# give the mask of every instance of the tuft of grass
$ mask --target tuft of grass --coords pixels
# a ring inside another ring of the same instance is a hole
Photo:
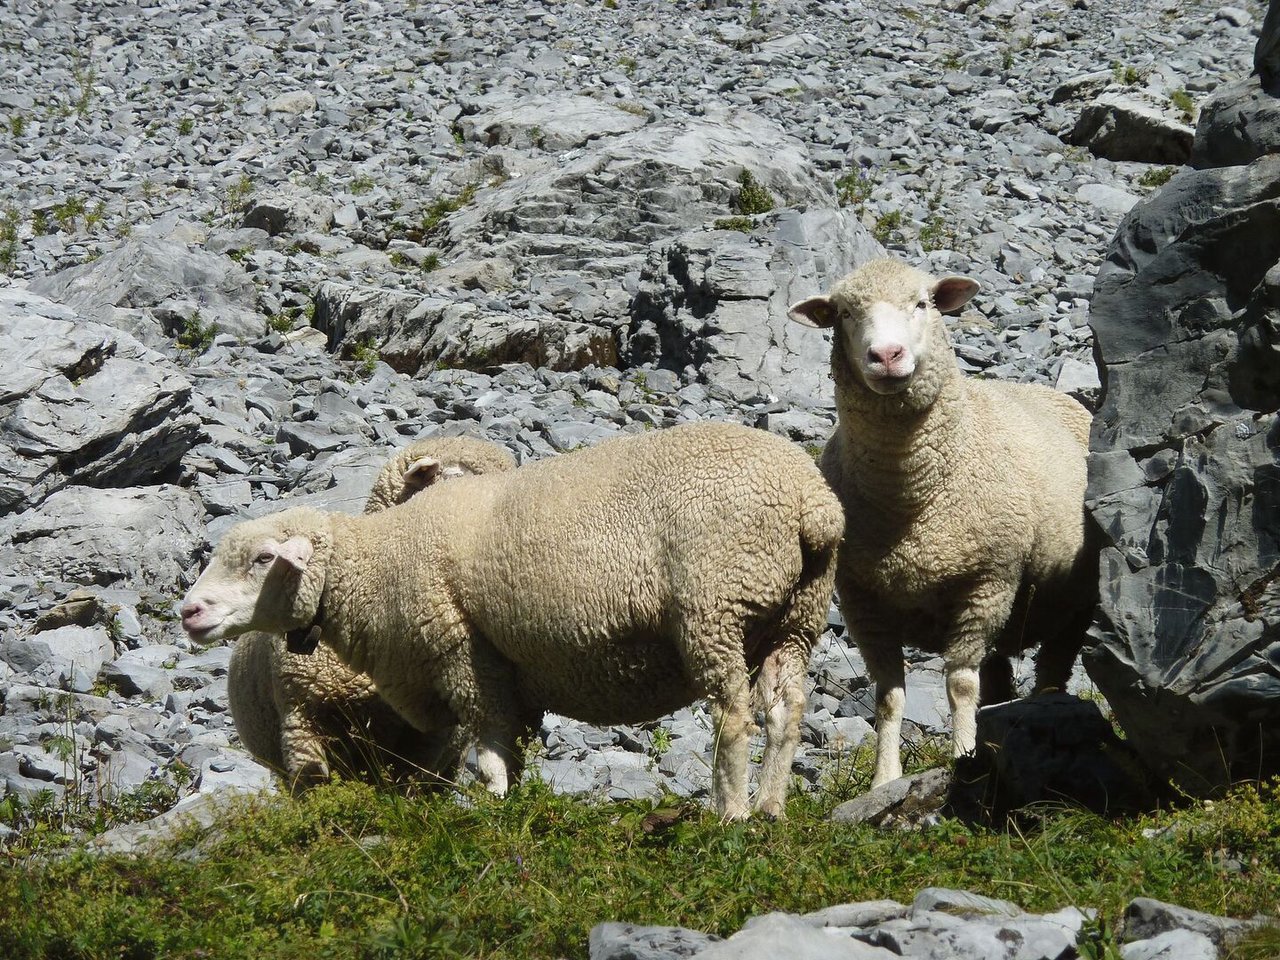
[[[73,76],[78,88],[78,95],[76,99],[75,112],[82,117],[87,114],[95,95],[93,84],[96,78],[96,70],[91,66],[85,67],[77,66],[73,69]]]
[[[737,213],[747,216],[769,212],[773,209],[775,201],[772,195],[755,177],[749,170],[744,169],[738,178],[739,190],[732,203],[732,207]]]
[[[369,340],[364,340],[354,345],[351,350],[351,359],[357,364],[357,368],[361,375],[367,377],[372,375],[380,358],[380,355],[375,345]]]
[[[633,76],[638,66],[638,63],[635,57],[628,55],[618,57],[617,64],[628,76]]]
[[[234,180],[226,189],[223,201],[224,211],[229,214],[243,211],[256,190],[251,178],[246,174]]]
[[[717,218],[713,223],[713,229],[738,231],[744,233],[750,233],[754,227],[754,223],[749,217],[743,216]]]
[[[427,273],[432,272],[439,268],[440,264],[440,259],[437,253],[432,252],[427,254],[423,259],[420,266],[422,272]]]
[[[1165,185],[1175,174],[1178,170],[1172,166],[1153,168],[1146,171],[1138,178],[1138,185],[1149,188],[1155,188]]]
[[[269,329],[278,333],[287,333],[294,329],[296,322],[296,314],[286,310],[283,310],[270,316],[267,321]]]
[[[11,275],[15,270],[17,265],[18,243],[18,233],[22,218],[18,210],[11,206],[7,206],[0,214],[0,268]]]
[[[354,195],[361,195],[366,194],[372,191],[376,184],[372,177],[362,174],[355,177],[352,181],[350,187],[350,192]]]
[[[1191,96],[1183,88],[1172,92],[1169,96],[1171,102],[1175,109],[1179,111],[1185,121],[1190,122],[1194,119],[1195,111],[1195,105]]]
[[[199,311],[194,311],[184,322],[183,326],[174,339],[178,346],[196,353],[204,353],[212,344],[217,332],[216,326],[211,323],[203,323]]]
[[[9,116],[8,123],[11,135],[16,139],[24,135],[26,128],[26,119],[21,113],[15,113]]]
[[[898,210],[892,210],[878,216],[872,229],[873,236],[880,244],[885,245],[892,240],[901,240],[901,229],[904,219],[903,214]]]
[[[1143,78],[1143,73],[1138,69],[1132,66],[1125,65],[1115,61],[1112,65],[1112,72],[1115,82],[1129,86],[1135,86],[1141,82]]]
[[[874,181],[864,168],[860,167],[846,173],[836,180],[837,195],[840,205],[854,207],[857,212],[861,213],[874,188]]]
[[[177,130],[179,135],[184,136],[188,136],[192,134],[194,130],[194,119],[188,116],[183,118],[179,123]]]
[[[787,821],[722,825],[707,809],[680,798],[609,804],[558,797],[537,780],[519,784],[502,800],[475,793],[465,805],[445,794],[405,795],[352,782],[326,784],[299,798],[244,799],[211,828],[189,827],[168,843],[141,857],[31,858],[18,847],[0,878],[0,954],[11,960],[73,956],[229,956],[358,958],[408,956],[508,958],[582,956],[590,927],[604,920],[683,926],[727,936],[765,910],[804,912],[833,904],[886,897],[908,902],[922,886],[942,885],[1013,900],[1029,911],[1048,911],[1070,904],[1099,910],[1098,922],[1082,936],[1081,955],[1107,958],[1113,926],[1131,897],[1144,895],[1235,916],[1275,910],[1280,888],[1276,852],[1280,807],[1274,787],[1242,787],[1215,809],[1202,806],[1117,823],[1070,810],[1048,809],[1023,833],[975,829],[949,819],[921,832],[885,832],[827,821],[832,795],[793,797]],[[1225,846],[1259,851],[1241,870],[1216,857]],[[681,896],[671,896],[671,877],[681,877]]]
[[[435,232],[443,221],[448,215],[461,209],[473,200],[478,188],[477,184],[472,183],[465,186],[457,196],[438,199],[431,204],[424,215],[421,224],[421,231],[424,236]]]

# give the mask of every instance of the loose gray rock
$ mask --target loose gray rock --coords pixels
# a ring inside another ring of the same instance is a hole
[[[148,310],[170,336],[177,333],[185,319],[198,312],[199,320],[233,336],[258,336],[266,330],[266,321],[254,308],[255,292],[252,281],[233,260],[173,241],[145,236],[126,240],[117,249],[86,265],[71,267],[33,282],[32,291],[69,306],[85,317],[110,325],[116,320],[116,310]]]
[[[1066,142],[1086,147],[1097,156],[1113,160],[1126,160],[1150,163],[1184,164],[1190,156],[1194,131],[1186,124],[1171,118],[1155,107],[1122,94],[1111,93],[1103,95],[1083,109],[1075,126],[1065,138]]]
[[[946,801],[952,778],[950,768],[938,767],[886,783],[860,796],[839,805],[831,812],[830,819],[838,823],[866,823],[874,826],[915,829],[937,819]]]
[[[589,960],[681,960],[695,955],[710,945],[721,941],[721,937],[679,927],[641,926],[607,921],[594,927],[589,936]]]

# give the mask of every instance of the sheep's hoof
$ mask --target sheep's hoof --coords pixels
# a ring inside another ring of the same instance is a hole
[[[786,819],[784,804],[778,801],[769,801],[761,804],[757,809],[756,813],[771,822],[775,822]]]

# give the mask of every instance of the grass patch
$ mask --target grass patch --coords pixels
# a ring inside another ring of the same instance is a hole
[[[7,273],[13,273],[17,266],[19,235],[19,228],[23,218],[16,208],[10,206],[5,208],[0,214],[0,268]]]
[[[749,170],[744,169],[738,178],[739,190],[732,203],[733,209],[738,213],[745,216],[766,213],[772,210],[775,202],[772,195],[754,176]]]
[[[898,210],[892,210],[878,216],[872,229],[872,234],[876,241],[885,246],[892,240],[901,240],[901,231],[904,221],[903,214]]]
[[[1138,179],[1138,185],[1148,188],[1156,188],[1164,185],[1176,174],[1177,168],[1170,166],[1148,169]]]
[[[919,833],[884,833],[825,821],[833,796],[793,798],[787,822],[722,825],[706,810],[682,801],[596,805],[555,796],[541,783],[522,784],[504,801],[479,795],[469,808],[441,795],[408,798],[354,783],[334,783],[301,798],[250,802],[210,831],[190,831],[165,849],[143,858],[16,859],[0,876],[0,957],[205,956],[369,958],[391,956],[519,958],[584,955],[589,929],[603,920],[679,925],[729,935],[750,917],[769,910],[806,911],[837,903],[889,897],[908,902],[925,885],[953,886],[1010,899],[1035,912],[1072,904],[1099,908],[1103,925],[1114,923],[1130,898],[1142,894],[1232,916],[1275,911],[1280,892],[1280,806],[1274,786],[1241,788],[1226,802],[1118,824],[1071,811],[1047,811],[1034,831],[1010,834],[972,829],[951,820]],[[1223,851],[1248,851],[1243,868],[1224,866]]]
[[[835,181],[838,200],[841,206],[853,206],[858,213],[862,212],[867,201],[870,197],[875,184],[873,178],[862,168],[860,167],[843,175]]]
[[[713,223],[714,229],[721,230],[730,230],[745,233],[749,233],[752,231],[754,224],[750,217],[742,216],[717,218]]]
[[[421,224],[421,235],[426,236],[432,234],[437,230],[446,217],[471,203],[474,198],[478,188],[477,184],[472,183],[464,187],[459,194],[453,197],[440,198],[431,204],[423,216]]]
[[[212,323],[203,323],[199,311],[194,311],[185,321],[175,338],[178,346],[196,353],[203,353],[211,347],[217,332],[216,326]]]
[[[1194,119],[1195,111],[1195,105],[1191,96],[1184,89],[1180,89],[1172,92],[1169,96],[1171,102],[1175,109],[1179,111],[1185,121],[1189,123]]]

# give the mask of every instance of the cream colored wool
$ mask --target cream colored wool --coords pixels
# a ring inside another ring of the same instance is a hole
[[[257,629],[283,632],[320,621],[324,640],[350,667],[372,675],[382,696],[416,728],[431,729],[421,705],[441,697],[477,742],[479,774],[494,792],[505,792],[518,738],[547,710],[601,724],[654,719],[703,696],[709,699],[718,736],[711,789],[722,817],[748,816],[747,769],[753,692],[765,712],[766,746],[755,807],[767,815],[780,816],[799,734],[807,659],[825,624],[843,518],[838,502],[809,458],[788,442],[760,431],[729,424],[695,424],[619,439],[503,473],[465,478],[431,487],[402,505],[360,518],[297,509],[232,527],[183,604],[184,625],[193,638],[206,641]]]
[[[321,645],[311,654],[289,653],[281,634],[251,631],[235,642],[228,672],[228,697],[232,716],[243,746],[260,762],[280,772],[295,792],[328,780],[331,766],[349,775],[451,776],[459,764],[466,745],[456,732],[456,719],[441,700],[423,709],[424,715],[435,713],[426,735],[405,722],[379,695],[371,677],[349,669],[331,649]],[[419,440],[396,453],[376,477],[364,512],[369,513],[403,502],[432,483],[465,475],[511,470],[516,460],[505,447],[477,439],[458,437]]]
[[[877,260],[842,279],[829,294],[793,305],[790,316],[809,325],[834,327],[832,362],[839,421],[820,465],[849,517],[835,577],[842,610],[877,688],[878,746],[873,787],[901,776],[900,734],[904,694],[903,645],[943,654],[956,756],[975,748],[980,667],[984,702],[1012,697],[1008,656],[1040,642],[1036,689],[1064,687],[1090,620],[1097,591],[1097,549],[1083,509],[1090,414],[1074,400],[1046,387],[969,379],[960,374],[940,312],[958,309],[978,287],[966,278],[935,279],[895,260]]]

